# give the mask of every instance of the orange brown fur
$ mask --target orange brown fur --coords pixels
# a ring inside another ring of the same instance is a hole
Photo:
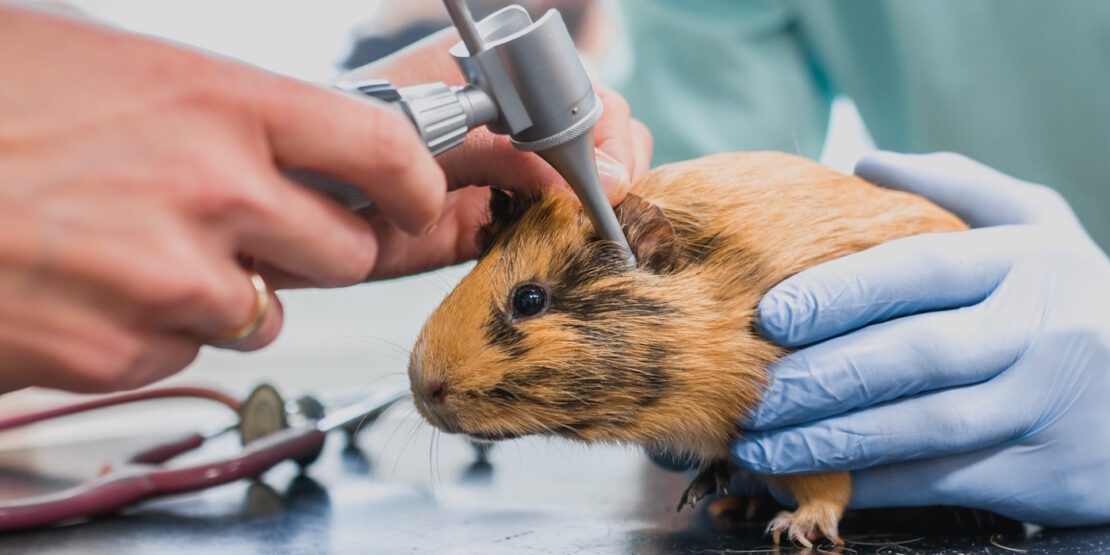
[[[776,283],[810,266],[904,236],[966,228],[956,217],[917,196],[886,190],[804,159],[780,153],[738,153],[713,156],[657,168],[634,185],[630,200],[618,209],[631,243],[642,248],[640,269],[618,268],[620,255],[612,245],[595,239],[591,225],[573,200],[552,194],[510,200],[505,221],[493,220],[488,250],[427,322],[418,339],[410,368],[417,408],[430,422],[444,430],[494,439],[529,434],[558,435],[584,441],[640,444],[655,452],[691,455],[703,461],[728,460],[728,444],[738,436],[737,423],[757,404],[766,381],[766,368],[785,352],[757,335],[752,324],[758,300]],[[833,507],[838,520],[851,489],[846,474],[793,477],[782,481],[802,502]],[[534,318],[514,318],[509,304],[514,287],[526,281],[539,284],[549,292],[550,310]],[[429,401],[426,385],[442,384],[446,394],[440,402]],[[666,220],[651,219],[650,206],[661,208]]]

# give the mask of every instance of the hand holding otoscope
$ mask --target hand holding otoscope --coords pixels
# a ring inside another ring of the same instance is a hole
[[[0,3],[0,65],[9,83],[0,106],[0,254],[0,392],[35,386],[90,392],[130,389],[155,381],[189,366],[204,344],[250,352],[270,344],[283,326],[282,306],[273,290],[297,287],[335,287],[433,269],[475,257],[473,234],[483,218],[487,192],[465,185],[486,185],[517,190],[562,182],[557,171],[538,158],[514,148],[508,138],[559,159],[584,160],[594,156],[586,116],[596,117],[597,101],[555,14],[533,23],[516,7],[475,25],[481,32],[481,51],[458,47],[457,56],[470,83],[457,91],[442,85],[390,92],[354,78],[372,71],[404,84],[426,81],[461,82],[445,41],[420,43],[338,81],[355,94],[345,94],[73,14],[31,5]],[[612,185],[646,167],[650,142],[645,129],[631,121],[622,99],[599,88],[608,112],[596,126],[598,148],[621,162],[605,182],[612,201],[621,195]],[[323,186],[357,185],[337,190],[373,199],[374,209],[354,214],[281,174],[285,168],[300,168],[299,177],[329,176]],[[571,161],[562,171],[575,186],[597,189],[593,163]],[[485,127],[438,161],[430,155],[454,144],[473,126]],[[380,103],[365,94],[392,95],[395,102]],[[580,156],[561,152],[580,144],[586,147]],[[392,104],[404,116],[381,109]],[[582,193],[586,207],[597,205]]]
[[[438,155],[462,143],[468,131],[484,125],[494,133],[508,135],[515,149],[538,154],[565,178],[581,202],[601,238],[617,243],[626,253],[631,265],[636,262],[600,182],[594,150],[594,126],[601,118],[603,107],[593,88],[560,14],[552,9],[534,23],[522,6],[509,6],[476,23],[461,0],[443,0],[462,41],[449,50],[469,81],[465,86],[450,87],[441,82],[398,88],[381,79],[340,80],[334,83],[338,88],[376,98],[397,107],[410,119],[433,154]],[[372,202],[359,190],[317,175],[293,170],[288,173],[309,186],[335,196],[353,210],[369,206]]]

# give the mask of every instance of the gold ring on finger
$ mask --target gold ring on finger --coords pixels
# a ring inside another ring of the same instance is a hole
[[[257,332],[269,311],[270,299],[269,290],[262,276],[257,271],[251,270],[250,275],[250,280],[256,295],[254,310],[246,324],[231,330],[205,338],[206,344],[220,348],[228,348],[233,347],[247,339]]]

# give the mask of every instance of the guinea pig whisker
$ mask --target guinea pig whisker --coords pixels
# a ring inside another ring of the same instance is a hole
[[[404,354],[407,359],[410,351],[402,346],[379,337],[363,334],[345,334],[345,335],[338,337],[337,340],[348,340],[352,342],[357,342],[360,344],[367,340],[374,341],[380,343],[385,343],[392,349],[399,351],[399,354]]]
[[[549,445],[554,444],[569,466],[578,474],[582,474],[582,472],[575,461],[574,457],[571,457],[569,453],[565,449],[565,444],[560,442],[553,442],[549,441]],[[549,438],[549,440],[553,440],[555,438]]]
[[[445,503],[449,504],[446,494],[447,489],[443,481],[443,471],[440,464],[441,454],[441,442],[442,432],[437,429],[433,429],[434,454],[435,453],[434,463],[437,473],[437,481],[441,490],[444,492]]]
[[[434,430],[429,438],[428,449],[428,460],[429,482],[433,496],[437,496],[437,483],[435,475],[435,469],[432,463],[434,458],[433,454],[434,450],[434,443],[435,435]]]
[[[355,391],[353,396],[356,398],[366,396],[375,384],[387,378],[401,377],[407,380],[407,372],[396,371],[392,372],[388,372],[362,383]],[[355,428],[356,435],[365,423],[366,418],[365,415]],[[414,408],[410,401],[407,406]]]
[[[446,489],[442,482],[442,471],[438,466],[438,444],[439,430],[433,427],[429,445],[429,467],[433,488],[439,490],[442,494],[445,505],[447,501],[446,496]]]
[[[384,442],[381,443],[380,451],[384,453],[387,447],[389,447],[393,439],[405,423],[412,417],[416,410],[414,405],[409,404],[405,408],[407,409],[405,413],[401,415],[397,423]]]
[[[360,335],[356,336],[353,336],[361,339],[365,339],[377,342],[393,349],[399,353],[404,355],[406,358],[411,356],[411,350],[395,342],[385,338],[368,335]]]
[[[395,460],[390,473],[389,480],[391,483],[394,479],[395,473],[409,445],[419,430],[423,421],[419,419],[415,419],[406,436],[405,440],[401,445],[399,453]]]
[[[523,458],[522,451],[521,442],[513,442],[514,448],[516,452],[518,461],[517,464],[517,468],[520,469],[525,468],[523,464]],[[534,451],[536,450],[534,444],[531,445]]]
[[[362,428],[371,416],[371,412],[363,415],[354,428],[354,435],[358,436],[357,435]],[[370,382],[373,383],[387,376],[382,376],[374,380]],[[415,407],[410,402],[408,406],[415,410]],[[365,389],[366,385],[362,388]],[[380,413],[378,416],[380,417]]]
[[[444,292],[449,292],[453,287],[443,276],[439,270],[434,271],[427,274],[436,278],[440,281],[444,288]]]
[[[396,371],[394,372],[389,372],[378,376],[360,385],[354,396],[359,397],[366,395],[372,386],[384,379],[400,377],[406,380],[408,379],[407,372]]]

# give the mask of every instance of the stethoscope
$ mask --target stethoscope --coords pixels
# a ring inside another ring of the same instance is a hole
[[[287,403],[273,386],[258,385],[243,402],[214,389],[191,387],[169,387],[143,390],[0,419],[0,431],[60,417],[143,400],[180,397],[208,399],[223,404],[238,414],[237,423],[204,432],[192,432],[145,448],[119,458],[104,469],[100,476],[63,491],[0,503],[0,532],[65,523],[117,512],[141,501],[160,496],[196,491],[242,479],[256,477],[285,460],[293,460],[303,468],[317,460],[329,431],[343,430],[352,444],[357,433],[375,421],[385,410],[410,396],[407,388],[384,389],[329,412],[319,400],[308,395]],[[198,448],[207,441],[234,431],[239,433],[243,446],[239,453],[183,466],[165,466],[174,457]]]

